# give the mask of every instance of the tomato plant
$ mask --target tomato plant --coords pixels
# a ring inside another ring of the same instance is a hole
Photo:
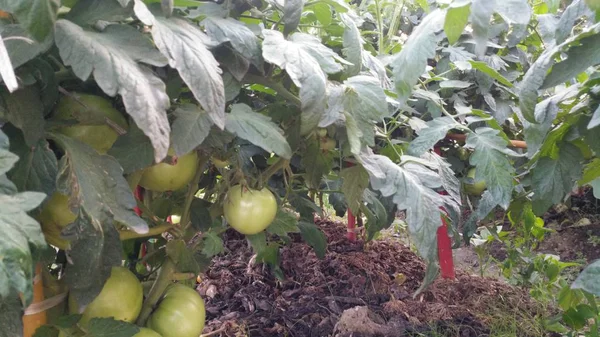
[[[187,284],[204,272],[212,256],[223,254],[223,233],[231,228],[247,235],[259,262],[278,270],[280,247],[288,242],[288,233],[298,233],[322,258],[327,250],[327,238],[314,223],[315,215],[321,215],[324,196],[341,216],[349,210],[366,218],[362,238],[368,241],[393,223],[395,214],[402,210],[416,249],[429,266],[421,290],[434,281],[438,267],[437,233],[443,214],[448,220],[456,246],[472,237],[481,221],[497,211],[506,212],[522,237],[515,241],[537,240],[545,227],[537,221],[551,206],[563,201],[575,187],[589,185],[600,196],[598,52],[600,30],[594,1],[406,1],[226,1],[222,2],[131,0],[0,0],[0,206],[0,271],[0,298],[6,317],[17,319],[33,300],[34,266],[41,262],[68,287],[70,300],[83,312],[84,334],[105,334],[115,328],[133,335],[149,324],[166,337],[166,325],[192,299],[198,309],[202,300],[191,295],[184,301],[173,300],[172,280]],[[588,266],[571,287],[598,296],[598,263]],[[185,319],[176,326],[199,335],[205,316]],[[48,326],[66,335],[76,324],[71,327],[52,319]],[[109,291],[112,287],[134,289],[116,299]],[[23,327],[13,324],[2,333],[21,336]],[[110,276],[116,269],[126,274],[117,281]],[[138,285],[138,279],[146,284],[143,300]]]

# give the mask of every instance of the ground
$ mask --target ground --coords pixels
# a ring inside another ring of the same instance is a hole
[[[207,332],[223,336],[477,336],[544,336],[540,322],[545,312],[528,297],[526,291],[512,287],[501,281],[491,278],[480,278],[459,269],[456,280],[439,279],[423,293],[413,297],[424,277],[425,264],[399,240],[389,237],[366,244],[362,242],[350,243],[345,238],[344,223],[329,221],[317,221],[318,226],[325,232],[329,243],[326,256],[322,259],[317,258],[312,249],[297,236],[292,236],[292,242],[281,250],[281,267],[286,279],[279,281],[267,267],[252,262],[252,251],[243,237],[231,232],[226,233],[227,253],[215,259],[198,288],[206,300],[207,318]]]

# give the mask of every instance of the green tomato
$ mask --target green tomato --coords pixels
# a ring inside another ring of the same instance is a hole
[[[162,337],[160,334],[151,329],[143,327],[141,327],[139,332],[132,337]]]
[[[474,196],[481,196],[486,188],[487,188],[486,185],[485,181],[478,181],[480,182],[470,183],[464,183],[464,187],[467,194]],[[473,179],[473,181],[475,180],[476,170],[475,168],[471,168],[468,172],[467,177]]]
[[[147,323],[147,327],[157,332],[164,337],[197,337],[202,333],[205,323],[205,310],[204,301],[195,290],[180,284],[174,284],[167,289],[157,308],[150,316]]]
[[[120,112],[113,107],[111,102],[102,97],[93,95],[78,93],[72,93],[73,97],[69,96],[64,96],[59,102],[56,108],[54,119],[61,121],[80,118],[84,119],[88,116],[107,118],[120,127],[126,130],[128,129],[127,121]],[[88,124],[81,123],[76,125],[62,127],[58,129],[59,132],[89,145],[98,151],[99,153],[104,154],[110,149],[119,136],[117,132],[110,126],[106,124]]]
[[[336,146],[336,142],[334,139],[326,137],[320,139],[320,146],[321,150],[328,151],[334,150]]]
[[[173,191],[178,190],[184,187],[192,180],[196,173],[197,169],[198,156],[196,152],[193,151],[185,155],[177,158],[177,163],[173,165],[173,164],[164,162],[154,165],[144,170],[139,185],[149,190],[160,192]],[[174,151],[169,150],[169,155],[174,156]]]
[[[105,283],[100,293],[85,309],[82,314],[82,317],[79,323],[85,327],[92,318],[105,318],[112,317],[117,320],[132,322],[136,320],[142,308],[143,296],[143,287],[135,275],[125,267],[113,267],[110,276]],[[70,310],[73,314],[77,312],[77,305],[72,296],[69,296],[69,302]]]
[[[61,231],[68,225],[74,222],[77,217],[74,213],[72,213],[68,205],[69,197],[60,193],[55,192],[44,206],[40,214],[38,219],[41,224],[46,241],[50,244],[61,249],[65,250],[70,247],[69,241],[61,238]]]
[[[236,185],[229,190],[225,199],[223,209],[225,218],[232,228],[243,234],[248,235],[256,234],[266,229],[272,222],[275,218],[277,211],[277,203],[275,197],[268,189],[264,188],[260,191],[246,188],[242,189],[242,185]]]

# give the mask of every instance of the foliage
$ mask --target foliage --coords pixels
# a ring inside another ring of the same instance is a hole
[[[57,191],[69,195],[69,208],[78,218],[62,231],[71,244],[63,274],[82,307],[98,295],[112,267],[126,262],[140,279],[154,281],[137,323],[144,324],[174,273],[201,273],[212,257],[223,250],[221,234],[229,228],[222,216],[228,190],[238,184],[260,190],[265,187],[276,197],[278,210],[274,222],[263,232],[248,236],[258,261],[267,263],[278,277],[285,277],[278,266],[279,248],[289,240],[288,233],[299,233],[322,257],[327,250],[327,239],[314,223],[314,216],[322,211],[315,201],[327,193],[338,211],[349,209],[367,218],[365,239],[372,239],[378,230],[391,226],[396,211],[405,211],[407,224],[419,253],[429,262],[429,277],[437,273],[436,233],[444,208],[451,216],[454,227],[468,243],[480,222],[498,209],[510,212],[514,226],[522,229],[514,248],[529,247],[544,231],[535,219],[579,185],[600,186],[598,127],[600,123],[598,56],[600,29],[596,14],[581,0],[558,6],[556,1],[499,1],[475,0],[394,2],[385,0],[249,1],[227,0],[219,3],[187,1],[85,0],[59,3],[55,0],[0,0],[0,10],[9,13],[0,19],[0,71],[4,84],[0,89],[0,224],[4,234],[0,246],[0,297],[9,314],[31,303],[33,268],[47,247],[40,226],[34,219],[43,207],[42,201]],[[143,171],[157,162],[171,163],[190,151],[198,152],[198,171],[186,188],[162,193],[137,188]],[[56,102],[76,91],[108,98],[129,122],[127,131],[94,112],[94,107],[85,106],[69,120],[54,119]],[[82,123],[111,126],[120,136],[106,155],[60,132],[61,127]],[[475,181],[485,181],[487,189],[479,199],[461,194],[460,181],[472,167],[477,167]],[[593,276],[599,273],[597,263],[587,267],[573,285],[574,291],[600,295]],[[100,321],[93,325],[94,334],[110,334],[115,323]],[[467,219],[461,219],[461,205],[475,206]],[[153,258],[140,256],[141,247],[156,249]],[[511,140],[525,140],[528,149],[516,148]],[[15,327],[1,333],[16,336],[19,328]],[[571,311],[580,307],[565,307],[565,322]],[[171,223],[172,216],[180,216],[180,223]],[[23,293],[21,304],[14,300]]]

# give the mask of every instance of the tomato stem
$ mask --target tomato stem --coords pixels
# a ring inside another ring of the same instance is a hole
[[[120,240],[122,241],[131,239],[140,238],[150,237],[159,235],[171,229],[173,229],[173,225],[169,224],[159,225],[154,227],[150,227],[148,232],[143,234],[137,233],[129,230],[125,230],[119,231]]]
[[[176,270],[176,265],[171,259],[167,257],[158,274],[157,278],[153,284],[147,297],[143,304],[141,312],[136,322],[140,326],[144,326],[148,318],[165,291],[172,281],[172,277]]]
[[[279,158],[279,160],[270,166],[262,173],[260,177],[260,181],[261,185],[262,185],[268,182],[269,178],[278,171],[287,165],[288,161],[288,160],[281,158]]]
[[[197,170],[194,177],[188,186],[188,189],[180,222],[181,225],[184,230],[184,234],[189,225],[190,221],[190,217],[191,205],[193,201],[198,190],[198,185],[204,171],[204,168],[208,162],[210,158],[209,156],[198,156]]]
[[[301,101],[298,97],[285,88],[282,84],[272,81],[271,79],[256,75],[250,74],[249,73],[244,76],[243,82],[249,84],[258,84],[269,87],[277,92],[278,94],[292,102],[295,106],[302,107]]]

